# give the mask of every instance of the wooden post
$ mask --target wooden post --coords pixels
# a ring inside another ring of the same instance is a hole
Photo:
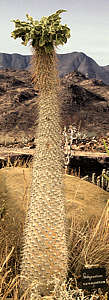
[[[102,170],[101,181],[101,186],[104,190],[105,184],[105,179],[103,175],[104,175],[106,170],[104,169]]]
[[[65,174],[69,173],[68,172],[67,165],[65,165]]]
[[[78,176],[80,179],[80,166],[78,172]]]
[[[108,179],[107,184],[106,191],[109,192],[109,181]]]
[[[109,193],[109,180],[107,180],[107,184],[106,191],[108,191]],[[108,177],[109,179],[109,168],[106,172],[106,174]]]
[[[97,186],[101,187],[100,186],[100,176],[98,176],[97,179]]]
[[[75,176],[75,168],[73,168],[73,176]]]
[[[96,184],[96,174],[94,173],[92,173],[92,183],[95,184]]]
[[[71,174],[73,177],[73,167],[71,170]]]
[[[73,174],[75,177],[75,167],[73,170]]]
[[[75,169],[75,176],[77,177],[78,176],[76,167]]]

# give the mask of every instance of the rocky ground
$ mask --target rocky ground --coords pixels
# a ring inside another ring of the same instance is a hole
[[[70,121],[70,123],[78,124],[80,128],[83,132],[83,128],[86,132],[89,136],[101,136],[108,135],[109,133],[109,125],[108,127],[109,119],[109,86],[105,85],[100,81],[92,79],[89,80],[79,73],[75,72],[74,72],[65,76],[62,81],[63,90],[64,98],[64,103],[66,104],[67,108],[66,112],[69,117]],[[67,115],[66,118],[67,120]],[[69,119],[68,122],[69,124]]]
[[[33,85],[29,71],[21,70],[22,71],[14,70],[10,70],[6,69],[4,70],[0,70],[0,145],[3,146],[3,145],[7,146],[12,144],[13,146],[17,145],[21,147],[26,145],[31,147],[34,143],[35,131],[35,125],[37,128],[38,118],[38,91],[35,91]],[[59,101],[61,101],[62,131],[65,124],[67,127],[71,124],[75,125],[80,131],[84,132],[88,135],[89,139],[94,136],[99,143],[104,137],[108,143],[109,133],[109,87],[100,81],[92,79],[89,80],[79,73],[75,72],[66,75],[61,80],[61,86],[60,97]]]

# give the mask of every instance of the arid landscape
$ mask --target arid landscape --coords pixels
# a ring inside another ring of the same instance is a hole
[[[51,1],[19,0],[1,0],[0,10],[1,14],[0,21],[1,34],[0,53],[0,300],[109,300],[109,57],[108,53],[109,45],[108,33],[109,9],[109,1],[105,0],[64,1],[60,0]]]
[[[19,161],[26,155],[32,158],[34,153],[34,146],[37,150],[37,139],[35,143],[35,133],[37,135],[38,113],[38,99],[39,91],[34,89],[30,72],[26,70],[16,70],[2,69],[0,72],[0,158],[1,162],[6,161],[6,165],[1,164],[0,177],[0,238],[1,260],[1,269],[3,264],[3,260],[5,256],[5,247],[7,247],[7,254],[14,248],[14,255],[12,259],[9,259],[9,268],[11,265],[11,279],[15,274],[15,267],[13,267],[17,254],[18,259],[16,267],[16,274],[18,274],[19,266],[19,253],[22,242],[22,234],[26,212],[30,197],[30,193],[32,173],[32,162],[29,168],[24,159],[23,164]],[[103,142],[103,138],[109,145],[109,86],[104,84],[101,80],[92,79],[88,79],[79,72],[73,72],[62,77],[59,98],[61,110],[61,125],[62,131],[70,125],[73,124],[80,132],[85,133],[87,137],[84,143],[79,142],[78,144],[73,143],[72,150],[82,150],[90,152],[106,153]],[[90,234],[93,234],[94,227],[88,224],[95,224],[95,229],[101,217],[109,196],[108,192],[93,184],[79,178],[79,177],[66,174],[64,178],[65,204],[66,212],[66,218],[68,226],[68,233],[71,238],[72,233],[74,239],[77,228],[72,232],[72,224],[78,224],[79,240],[80,238],[80,228],[82,228],[84,236],[87,233],[83,231],[87,224],[92,230]],[[72,245],[72,259],[73,270],[80,271],[84,264],[84,255],[80,248],[83,247],[83,241],[81,237],[81,247],[76,250],[76,239]],[[93,259],[99,263],[101,255],[97,248],[97,257],[93,256],[93,248],[86,259],[92,263]],[[3,300],[3,294],[8,295],[8,288],[6,288],[6,283],[2,283],[0,292]],[[106,251],[106,259],[100,264],[105,265],[107,271],[109,275],[108,255]],[[80,258],[80,266],[73,260],[73,256],[76,252],[77,251]],[[2,275],[5,276],[8,266],[8,262],[6,267],[4,264]],[[9,288],[9,295],[14,296],[11,292],[11,288]],[[9,279],[7,275],[6,280],[9,285]],[[16,157],[12,162],[11,157]],[[104,295],[107,296],[107,288]],[[15,150],[17,154],[12,154]],[[90,240],[90,236],[86,238]],[[105,257],[105,252],[103,247],[104,255]],[[94,239],[95,248],[96,244]]]
[[[86,262],[85,261],[85,252],[89,246],[87,257],[87,263],[93,264],[97,262],[106,267],[108,277],[109,273],[108,247],[106,249],[104,243],[107,243],[107,232],[104,234],[104,227],[108,221],[107,216],[107,211],[106,207],[109,193],[91,183],[74,176],[64,175],[65,208],[66,214],[67,229],[69,238],[68,242],[71,249],[71,256],[70,258],[72,270],[71,275],[73,279],[74,273],[75,271],[75,278],[80,277],[80,272]],[[13,300],[18,298],[13,298],[18,296],[18,288],[19,284],[18,277],[14,278],[19,275],[20,257],[20,253],[22,245],[23,229],[27,209],[30,199],[30,195],[32,175],[32,168],[16,167],[8,167],[0,170],[0,252],[1,262],[0,264],[2,280],[0,288],[0,296],[9,295]],[[104,289],[105,297],[106,297],[108,289]],[[94,234],[94,241],[89,245]],[[84,242],[86,238],[86,247],[84,250]],[[98,243],[101,243],[101,249],[99,248]],[[10,270],[10,278],[8,275],[8,270]],[[4,263],[7,256],[7,264]],[[8,256],[12,250],[11,256]],[[4,300],[8,298],[0,298]],[[54,300],[58,298],[50,298]],[[13,280],[15,280],[15,286],[13,281]],[[101,292],[101,296],[103,296],[102,291]],[[13,297],[13,291],[14,289],[14,296]],[[100,238],[102,233],[102,239]],[[104,297],[99,299],[105,299]],[[96,256],[95,253],[95,248],[96,250]],[[101,221],[106,223],[101,223]],[[77,291],[79,294],[79,289]],[[96,229],[99,228],[99,231]]]
[[[4,70],[0,70],[0,145],[18,144],[21,146],[28,143],[30,141],[34,140],[35,134],[35,124],[37,128],[38,116],[38,91],[35,91],[32,83],[30,73],[25,70],[17,71],[11,70],[6,69]],[[74,72],[67,75],[61,79],[61,86],[59,98],[61,105],[62,127],[65,125],[73,124],[81,128],[79,130],[85,131],[89,136],[98,138],[102,137],[105,138],[109,136],[108,120],[109,106],[109,86],[105,85],[102,81],[87,79],[80,73]]]

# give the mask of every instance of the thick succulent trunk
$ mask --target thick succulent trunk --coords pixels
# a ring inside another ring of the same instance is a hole
[[[48,294],[50,289],[50,280],[57,276],[61,280],[66,278],[67,268],[67,251],[65,229],[65,215],[64,206],[63,183],[63,163],[61,145],[61,130],[59,112],[59,101],[57,93],[58,87],[56,83],[56,74],[54,71],[54,85],[53,82],[41,90],[39,100],[39,122],[37,131],[36,150],[33,166],[33,173],[30,203],[28,209],[24,231],[24,242],[21,267],[21,275],[25,276],[23,283],[23,287],[25,288],[35,281],[39,283],[39,291],[43,294]],[[37,283],[34,283],[33,288],[34,297],[37,292]]]

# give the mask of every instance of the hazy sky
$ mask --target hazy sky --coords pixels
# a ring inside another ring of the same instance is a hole
[[[40,20],[41,16],[47,16],[53,13],[59,9],[65,9],[68,11],[62,14],[62,22],[63,24],[67,23],[71,30],[71,37],[68,41],[66,45],[58,48],[58,53],[70,53],[76,51],[83,52],[94,59],[99,65],[109,65],[109,5],[109,0],[0,0],[0,52],[6,53],[10,53],[31,54],[30,48],[22,45],[20,39],[15,40],[11,37],[11,33],[14,29],[14,23],[9,22],[12,19],[17,19],[17,18],[25,20],[26,18],[26,12],[32,16],[36,19]]]

